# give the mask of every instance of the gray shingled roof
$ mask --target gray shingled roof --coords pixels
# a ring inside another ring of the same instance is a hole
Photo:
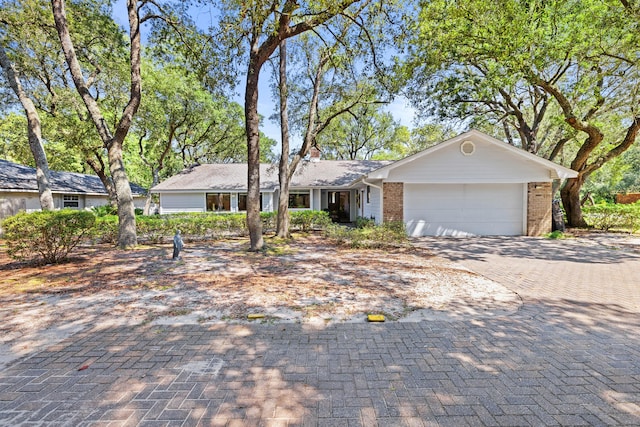
[[[152,188],[151,192],[176,191],[201,191],[214,190],[247,191],[247,165],[243,163],[235,163],[233,164],[206,164],[193,166],[166,180]],[[292,179],[291,188],[333,188],[346,187],[363,175],[391,163],[390,161],[352,160],[354,161],[344,160],[335,161],[327,160],[321,160],[316,162],[305,161],[300,163]],[[278,186],[278,165],[260,164],[260,184],[261,190],[275,190]]]
[[[97,176],[77,173],[51,171],[51,191],[58,193],[89,194],[97,194],[106,195],[107,193],[101,181]],[[18,191],[37,192],[36,172],[35,168],[18,164],[0,159],[0,191],[5,190]],[[143,195],[146,193],[145,189],[135,184],[131,184],[131,188],[134,195]]]

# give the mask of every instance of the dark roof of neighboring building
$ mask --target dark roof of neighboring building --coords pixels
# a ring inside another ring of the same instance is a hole
[[[89,194],[95,194],[106,195],[107,193],[99,177],[92,175],[68,172],[50,171],[51,177],[51,190],[56,193]],[[35,168],[14,163],[6,160],[0,159],[0,190],[37,192],[36,172]],[[144,195],[147,191],[142,187],[132,183],[130,185],[134,195]]]
[[[224,190],[233,191],[247,191],[247,163],[233,163],[231,164],[210,164],[196,165],[186,169],[152,188],[151,192],[172,191]],[[312,188],[316,187],[329,188],[347,187],[361,176],[391,163],[390,161],[356,160],[320,160],[318,161],[305,161],[300,163],[292,179],[290,188]],[[265,190],[275,190],[278,186],[278,165],[260,164],[260,189]]]

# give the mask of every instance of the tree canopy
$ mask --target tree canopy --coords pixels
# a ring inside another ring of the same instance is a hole
[[[635,188],[638,169],[636,139],[640,124],[640,10],[635,3],[622,0],[570,0],[556,3],[539,0],[435,0],[415,2],[366,0],[324,1],[272,1],[204,0],[187,2],[130,0],[124,5],[106,0],[52,1],[38,0],[6,0],[0,12],[0,44],[22,90],[38,117],[38,125],[9,84],[8,74],[2,72],[0,90],[0,156],[37,166],[32,129],[41,128],[40,143],[53,169],[96,173],[117,204],[128,198],[123,183],[129,178],[148,187],[196,162],[248,162],[248,216],[253,250],[262,246],[259,214],[259,162],[285,160],[288,176],[314,144],[326,158],[357,159],[395,159],[410,155],[469,127],[478,128],[513,145],[575,169],[580,175],[566,183],[560,192],[571,225],[584,225],[579,204],[585,189],[601,193]],[[260,104],[299,145],[285,146],[283,133],[280,160],[273,153],[276,141],[264,135],[257,93],[269,80],[274,90],[261,93]],[[410,99],[420,118],[408,129],[384,107],[400,92]],[[278,52],[286,40],[286,67],[277,64]],[[129,21],[124,29],[114,21],[115,12]],[[261,72],[265,64],[273,64],[274,74]],[[121,218],[131,228],[133,213]],[[202,8],[207,8],[207,21],[202,20]]]

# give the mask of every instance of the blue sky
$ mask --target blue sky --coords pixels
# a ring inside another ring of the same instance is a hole
[[[278,124],[268,118],[276,111],[277,107],[276,100],[272,99],[272,92],[269,86],[271,73],[268,67],[264,67],[261,74],[259,90],[259,103],[258,108],[259,112],[264,118],[261,128],[261,131],[268,136],[278,142],[278,146],[275,151],[279,151],[280,135],[280,129]],[[391,113],[395,119],[405,126],[412,128],[415,111],[409,104],[408,100],[403,97],[398,97],[394,101],[385,107],[385,110]],[[207,27],[213,25],[214,21],[215,11],[212,10],[210,5],[204,5],[199,7],[195,6],[192,7],[192,17],[198,24]],[[114,18],[118,24],[128,29],[128,24],[126,6],[126,0],[117,0],[114,5]],[[236,87],[234,100],[242,105],[244,104],[244,78],[240,78],[238,87]],[[143,28],[143,41],[145,36]],[[293,144],[297,143],[294,138]]]

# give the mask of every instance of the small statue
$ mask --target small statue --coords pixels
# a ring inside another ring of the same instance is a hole
[[[176,230],[176,234],[174,235],[173,242],[173,260],[179,260],[180,258],[179,254],[182,249],[183,249],[184,245],[183,241],[181,237],[181,232],[180,230]]]

